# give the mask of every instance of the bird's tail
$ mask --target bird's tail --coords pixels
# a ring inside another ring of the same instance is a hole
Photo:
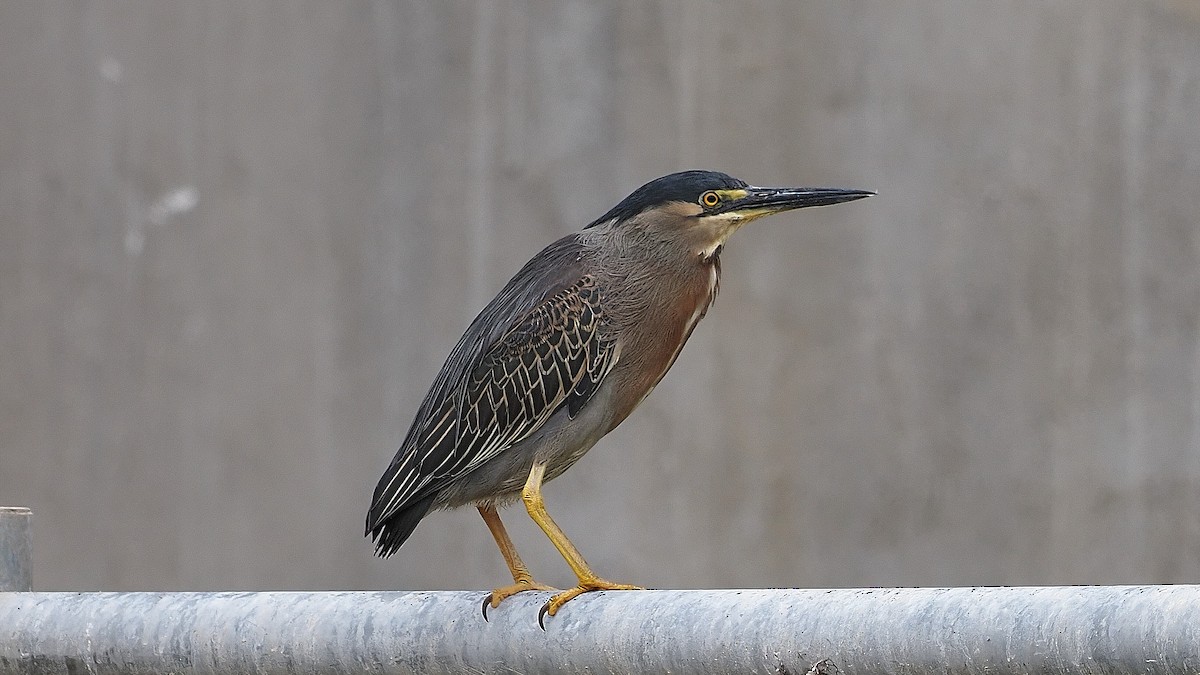
[[[412,533],[423,518],[429,511],[438,493],[434,492],[425,497],[403,508],[372,527],[372,519],[369,513],[367,521],[367,531],[376,546],[375,555],[385,558],[396,552]]]

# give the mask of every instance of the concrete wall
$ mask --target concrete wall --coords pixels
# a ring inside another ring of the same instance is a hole
[[[1200,566],[1200,3],[1189,0],[1018,2],[917,1],[694,3],[690,2],[204,3],[147,1],[120,3],[33,2],[0,4],[0,503],[34,507],[37,589],[484,588],[507,580],[501,559],[474,510],[432,515],[393,560],[375,560],[360,530],[371,491],[450,346],[481,306],[538,247],[582,225],[646,180],[680,168],[719,168],[756,183],[876,188],[873,200],[770,219],[739,233],[727,249],[721,296],[668,377],[635,415],[546,492],[551,511],[605,577],[659,587],[1141,583],[1197,581]],[[544,582],[569,583],[568,569],[518,508],[506,518],[526,559]]]

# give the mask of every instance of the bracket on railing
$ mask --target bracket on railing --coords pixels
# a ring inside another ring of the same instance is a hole
[[[0,591],[32,591],[32,556],[31,525],[32,515],[30,509],[22,507],[0,507]]]

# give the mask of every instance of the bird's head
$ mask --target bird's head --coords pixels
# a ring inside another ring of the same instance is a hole
[[[721,172],[693,170],[671,174],[654,180],[637,189],[608,212],[586,227],[610,224],[616,227],[640,227],[663,240],[678,241],[701,257],[710,258],[717,253],[731,234],[750,221],[779,212],[806,207],[829,205],[873,196],[872,191],[831,188],[775,188],[755,187]]]

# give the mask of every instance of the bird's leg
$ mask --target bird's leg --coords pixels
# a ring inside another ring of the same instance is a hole
[[[494,589],[484,600],[482,610],[486,621],[488,605],[495,608],[505,599],[519,592],[530,590],[544,590],[553,591],[557,589],[534,581],[528,569],[521,559],[504,526],[495,507],[490,505],[478,505],[477,509],[487,525],[513,577],[514,584]]]
[[[581,554],[552,519],[546,510],[541,493],[541,486],[546,466],[541,463],[534,463],[522,493],[522,499],[531,517],[551,541],[578,578],[579,584],[575,587],[556,594],[542,608],[539,614],[539,625],[546,614],[553,616],[564,604],[582,593],[599,590],[643,590],[639,586],[613,583],[597,576],[591,569]]]
[[[515,584],[534,585],[533,579],[526,566],[521,559],[506,531],[497,511],[494,506],[477,506],[479,511],[492,534],[503,557],[513,577]]]

